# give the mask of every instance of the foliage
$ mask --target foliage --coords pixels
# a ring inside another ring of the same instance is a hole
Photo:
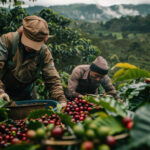
[[[110,133],[109,131],[110,135],[111,135],[122,132],[124,129],[124,128],[120,120],[119,119],[112,116],[111,116],[105,115],[107,116],[101,116],[97,118],[92,122],[97,125],[99,128],[103,126],[111,128],[110,129]]]
[[[4,120],[8,119],[7,109],[5,108],[0,108],[0,121],[4,121]]]
[[[71,121],[71,117],[67,114],[61,113],[57,113],[57,114],[60,118],[62,123],[66,125],[67,126],[73,127],[74,123]]]
[[[117,64],[113,67],[111,68],[113,69],[117,67],[121,67],[121,69],[114,74],[113,79],[114,82],[127,80],[136,79],[150,77],[150,73],[147,71],[136,67],[136,66],[126,63],[119,63]]]
[[[132,65],[128,63],[117,63],[116,65],[112,67],[112,70],[118,67],[126,69],[133,69],[138,68],[134,65]]]
[[[61,80],[61,81],[63,88],[66,88],[68,84],[68,82],[70,75],[66,72],[59,72],[59,73]]]
[[[8,102],[6,100],[0,99],[0,108],[1,108],[8,104]]]
[[[136,148],[141,146],[146,145],[150,148],[150,143],[148,142],[150,139],[150,127],[149,129],[150,123],[150,104],[149,104],[147,105],[146,105],[142,107],[138,110],[137,111],[134,118],[134,123],[135,123],[132,130],[131,131],[130,135],[131,137],[129,147],[129,149]],[[141,137],[143,138],[140,138]]]
[[[132,83],[124,85],[122,88],[120,88],[119,92],[121,97],[128,102],[129,110],[133,110],[131,111],[135,110],[145,103],[148,102],[149,102],[150,98],[150,84],[142,83],[144,82],[140,82],[136,83],[134,82]]]
[[[39,99],[49,99],[49,94],[42,79],[40,78],[38,79],[37,80],[35,84],[35,87],[34,87],[36,94],[36,98]]]
[[[109,30],[104,28],[101,23],[91,23],[80,21],[76,21],[72,26],[76,29],[80,29],[83,33],[84,37],[91,40],[93,44],[100,48],[102,52],[102,56],[107,60],[110,67],[114,66],[114,61],[111,56],[116,55],[118,56],[120,62],[128,62],[128,60],[130,60],[129,62],[143,69],[149,70],[150,63],[150,59],[149,57],[150,53],[149,48],[149,44],[150,40],[149,35],[150,35],[148,31],[144,33],[142,33],[138,30],[133,32],[134,31],[120,31],[120,26],[124,25],[125,26],[127,25],[125,20],[128,20],[128,17],[125,17],[119,20],[124,23],[120,24],[115,23],[112,25],[113,21],[108,23],[113,26]],[[142,20],[139,19],[138,23],[136,23],[137,25],[142,26],[143,24]],[[148,16],[147,19],[143,17],[143,21],[148,19]],[[110,34],[114,35],[112,36],[114,37],[107,36]],[[137,56],[135,57],[129,57],[131,56]],[[147,26],[149,26],[148,24],[147,22]],[[125,36],[122,35],[127,35]]]
[[[120,19],[115,18],[109,21],[106,24],[102,25],[106,28],[104,29],[111,30],[109,29],[117,31],[118,30],[124,31],[135,32],[135,31],[142,32],[150,32],[149,28],[150,20],[149,22],[150,15],[145,16],[147,17],[137,16],[130,16],[124,17],[118,18]],[[116,27],[114,26],[117,25]],[[119,30],[118,28],[119,25]]]
[[[32,120],[28,122],[27,125],[28,130],[37,130],[39,128],[44,128],[45,127],[43,123],[40,122],[35,120]]]
[[[119,115],[123,117],[127,116],[126,115],[126,111],[125,108],[126,110],[126,105],[123,104],[119,102],[112,97],[111,96],[101,97],[94,97],[88,96],[83,98],[87,99],[88,102],[96,104],[102,106],[107,112],[107,113],[115,115]]]
[[[43,109],[39,110],[35,110],[31,112],[30,113],[27,117],[27,119],[34,119],[39,118],[45,115],[46,113],[48,118],[48,116],[50,116],[55,113],[55,112],[51,110]],[[65,114],[61,113],[63,112],[58,112],[56,113],[60,118],[62,123],[63,123],[68,126],[72,126],[71,127],[75,124],[72,122],[71,121],[71,117],[69,115]]]
[[[27,119],[31,119],[32,117],[32,119],[37,118],[39,118],[45,115],[46,113],[48,117],[49,115],[50,117],[53,113],[54,115],[54,112],[50,110],[45,109],[41,109],[39,110],[34,110],[30,112],[30,113],[27,117]]]
[[[12,9],[8,10],[5,8],[1,8],[0,11],[0,17],[1,15],[0,20],[1,23],[0,28],[1,26],[0,31],[0,35],[1,35],[8,32],[13,32],[17,30],[17,28],[21,26],[23,18],[29,15],[27,11],[24,9],[18,6],[19,7],[16,7]]]

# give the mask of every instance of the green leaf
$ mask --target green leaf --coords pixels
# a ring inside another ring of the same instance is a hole
[[[27,125],[28,130],[32,129],[33,130],[37,130],[39,128],[44,128],[45,127],[43,123],[40,122],[35,120],[32,120],[28,122]]]
[[[125,73],[121,75],[116,78],[114,78],[114,82],[121,81],[129,80],[134,79],[145,78],[150,77],[150,73],[148,71],[141,69],[138,68],[134,69],[129,69],[124,72]]]
[[[35,110],[30,112],[30,113],[27,117],[27,119],[33,118],[31,119],[39,118],[45,115],[46,113],[48,117],[49,116],[50,116],[55,113],[54,112],[54,111],[47,109],[42,109],[38,110]]]
[[[100,105],[106,110],[112,112],[123,117],[127,116],[126,115],[126,109],[125,111],[126,106],[123,104],[119,102],[112,97],[108,96],[100,98],[92,97],[87,97],[88,102],[98,104],[96,105]]]
[[[105,126],[109,128],[110,130],[110,134],[112,135],[123,131],[124,129],[124,128],[120,120],[112,116],[103,116],[99,117],[93,121],[94,123],[95,124],[96,124],[98,128],[102,126]]]
[[[62,108],[62,105],[61,104],[57,104],[57,111],[60,112],[61,112]]]
[[[150,101],[150,84],[142,83],[144,82],[138,82],[140,83],[135,83],[129,84],[125,86],[120,89],[120,95],[124,97],[123,99],[124,99],[128,100],[129,110],[134,110],[141,106],[142,105],[146,102]]]
[[[8,119],[8,115],[6,111],[8,109],[4,108],[0,108],[0,121],[4,121],[4,120]]]
[[[111,70],[112,70],[118,67],[128,69],[133,69],[138,68],[136,66],[128,63],[118,63],[114,66],[113,66]]]
[[[129,146],[131,148],[129,149],[134,148],[138,147],[142,145],[146,145],[150,147],[150,141],[149,143],[150,139],[150,104],[149,104],[147,105],[146,105],[137,110],[135,114],[134,120],[134,124],[133,129],[132,129],[130,134],[131,138],[130,140],[131,142]]]
[[[6,100],[0,99],[0,108],[4,107],[7,103],[8,105],[8,102]]]
[[[116,77],[123,75],[121,74],[125,74],[123,73],[127,70],[125,69],[124,68],[119,70],[114,74],[112,79],[118,78]]]
[[[37,145],[26,144],[23,144],[19,145],[12,145],[4,149],[7,150],[36,150],[41,146],[39,145],[35,144]]]
[[[67,114],[61,113],[57,113],[57,114],[60,118],[62,123],[68,126],[73,127],[74,123],[71,121],[71,117]]]

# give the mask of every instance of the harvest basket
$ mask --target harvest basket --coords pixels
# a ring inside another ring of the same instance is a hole
[[[16,106],[8,106],[5,108],[9,108],[8,115],[8,117],[15,120],[22,119],[23,119],[28,116],[31,111],[41,109],[48,109],[49,107],[53,108],[54,111],[58,110],[57,109],[56,107],[58,102],[57,102],[53,100],[28,100],[24,101],[16,101]]]

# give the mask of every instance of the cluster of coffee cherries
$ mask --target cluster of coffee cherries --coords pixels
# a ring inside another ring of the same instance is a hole
[[[4,123],[0,125],[0,149],[1,147],[3,148],[8,146],[9,145],[16,144],[20,144],[24,141],[29,142],[30,139],[27,134],[28,129],[27,128],[27,123],[32,120],[38,121],[42,123],[47,127],[48,125],[61,126],[61,121],[58,115],[57,114],[53,114],[49,116],[46,115],[48,114],[46,114],[41,117],[36,119],[28,119],[30,120],[24,119],[20,120],[16,120],[12,123]],[[58,128],[54,129],[54,136],[55,134],[55,130],[58,131]]]
[[[134,124],[133,120],[129,117],[127,116],[123,118],[122,121],[123,125],[129,130],[132,129],[132,128]]]
[[[69,114],[72,118],[72,122],[74,122],[83,121],[89,114],[89,113],[93,108],[92,106],[94,105],[91,103],[89,103],[85,100],[80,98],[76,98],[72,101],[69,101],[67,104],[66,108],[65,109],[65,113]]]
[[[60,125],[61,125],[61,121],[58,115],[57,114],[53,114],[49,116],[48,117],[46,113],[45,115],[44,115],[40,118],[34,119],[42,123],[46,126],[49,124]]]
[[[11,144],[21,143],[21,141],[26,141],[28,140],[26,136],[27,128],[27,124],[26,126],[25,120],[17,120],[12,124],[13,123],[8,124],[4,124],[4,123],[0,125],[0,147],[6,147]]]

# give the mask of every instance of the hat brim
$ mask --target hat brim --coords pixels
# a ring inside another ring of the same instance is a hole
[[[44,43],[44,41],[39,42],[31,40],[25,36],[24,31],[22,34],[21,40],[22,44],[33,49],[37,51],[39,51]]]

